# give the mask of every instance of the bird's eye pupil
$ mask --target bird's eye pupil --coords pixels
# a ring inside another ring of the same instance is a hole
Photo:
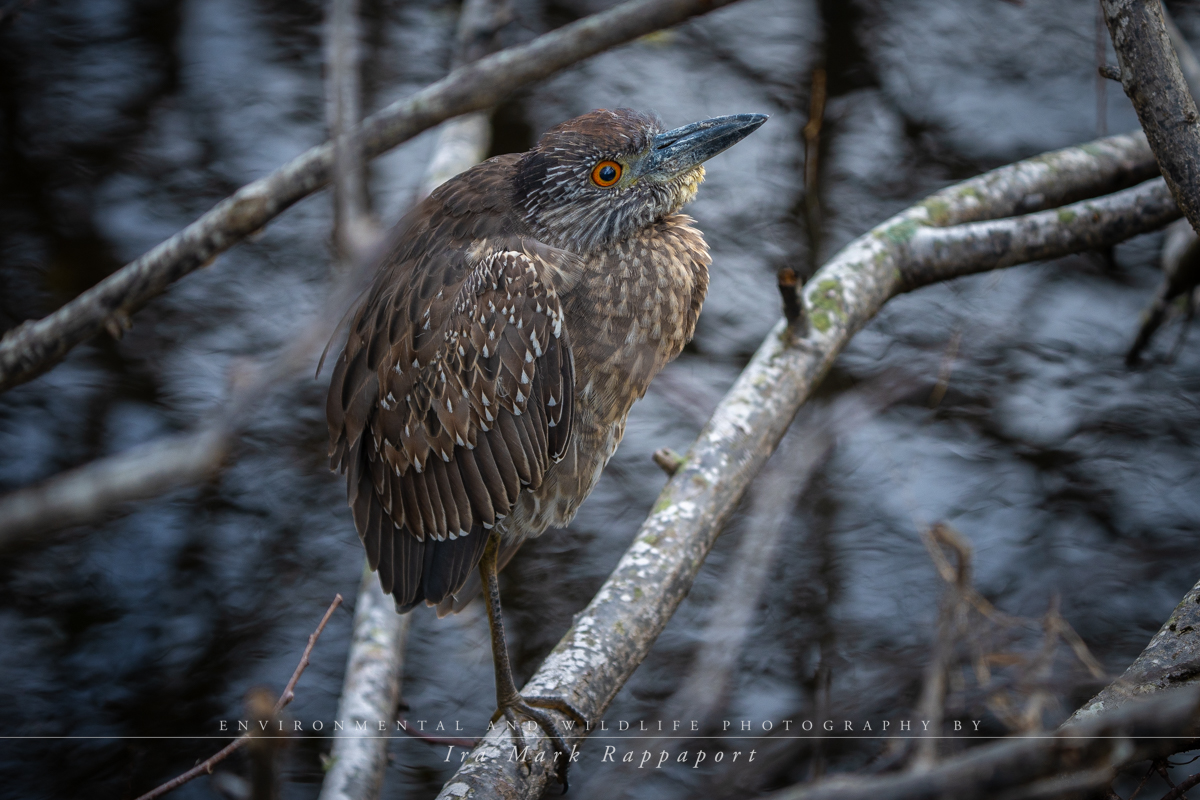
[[[604,166],[600,171],[600,176],[603,181],[608,182],[614,180],[616,177],[616,170],[611,166]]]

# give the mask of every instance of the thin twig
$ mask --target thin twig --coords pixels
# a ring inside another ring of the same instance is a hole
[[[1059,612],[1060,596],[1056,594],[1051,597],[1050,606],[1042,619],[1043,635],[1042,646],[1026,671],[1022,681],[1028,689],[1028,696],[1024,712],[1019,716],[1020,731],[1028,733],[1035,733],[1042,730],[1042,716],[1044,708],[1051,698],[1046,689],[1058,649],[1060,628],[1058,623],[1061,618]]]
[[[1186,797],[1186,792],[1200,784],[1200,773],[1196,773],[1182,781],[1161,798],[1161,800],[1179,800]]]
[[[309,658],[313,649],[325,626],[335,610],[344,601],[342,596],[339,592],[331,604],[314,633],[310,635],[307,645],[302,655],[301,659],[275,707],[275,714],[279,712],[294,699],[294,689],[299,679],[309,664]]]
[[[939,523],[921,531],[922,539],[946,585],[941,602],[932,657],[926,669],[921,696],[917,706],[921,719],[927,721],[935,736],[921,738],[917,743],[915,755],[909,768],[915,771],[927,771],[936,763],[938,738],[941,732],[944,715],[948,676],[957,644],[964,632],[970,606],[966,599],[971,586],[971,569],[972,549],[969,542],[949,525]],[[955,563],[952,567],[944,552],[948,549],[954,554]]]
[[[944,398],[949,387],[951,375],[961,342],[963,331],[961,324],[954,330],[941,359],[937,380],[928,400],[928,406],[935,409]]]
[[[152,800],[169,792],[203,774],[211,774],[214,766],[248,743],[250,737],[248,733],[240,736],[228,745],[207,759],[186,772],[140,796],[135,800]],[[299,663],[274,708],[275,715],[293,700],[295,685],[309,663],[309,657],[315,644],[333,613],[344,602],[340,592],[335,597],[314,632],[309,637]]]
[[[805,158],[804,163],[804,177],[806,224],[810,249],[810,264],[818,264],[820,257],[821,233],[820,180],[820,136],[824,118],[826,99],[826,70],[821,66],[813,71],[811,86],[810,109],[809,118],[803,129]]]

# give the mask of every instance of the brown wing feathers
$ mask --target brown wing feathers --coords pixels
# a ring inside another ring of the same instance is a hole
[[[554,268],[543,260],[544,245],[524,246],[518,241],[468,257],[468,248],[443,248],[415,253],[386,269],[353,321],[347,345],[335,368],[327,410],[331,433],[333,466],[347,470],[350,504],[371,565],[403,611],[422,601],[435,605],[455,593],[473,573],[486,540],[486,531],[509,514],[523,486],[539,487],[547,469],[564,454],[570,438],[574,385],[573,364],[559,301],[546,273]],[[431,240],[418,230],[418,240]]]

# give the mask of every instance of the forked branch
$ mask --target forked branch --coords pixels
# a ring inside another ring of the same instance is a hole
[[[1023,259],[1050,258],[1119,241],[1166,224],[1180,215],[1161,184],[1149,182],[1104,198],[1006,220],[999,219],[1130,186],[1152,177],[1156,167],[1143,137],[1132,135],[1113,137],[1010,165],[941,191],[855,239],[814,275],[801,294],[810,328],[804,337],[789,336],[783,320],[774,328],[703,429],[612,574],[522,691],[566,698],[591,719],[598,719],[647,653],[689,589],[703,561],[749,483],[774,450],[801,404],[806,401],[851,337],[874,316],[888,299],[928,283],[1014,263],[1003,248],[1008,242]],[[525,738],[542,749],[524,764],[512,759],[512,741],[505,731],[490,732],[443,789],[440,799],[539,797],[553,777],[545,767],[554,757],[547,739]],[[579,744],[587,733],[576,729],[571,738]]]

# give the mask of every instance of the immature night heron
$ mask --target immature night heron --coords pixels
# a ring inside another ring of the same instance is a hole
[[[706,293],[710,258],[701,234],[679,210],[698,191],[705,161],[746,137],[767,119],[761,114],[718,117],[665,132],[656,118],[626,109],[595,111],[552,128],[530,152],[492,158],[445,183],[398,224],[392,246],[353,321],[332,378],[327,406],[333,468],[347,471],[349,503],[372,568],[402,614],[423,601],[444,613],[461,607],[481,585],[471,580],[477,565],[487,598],[499,710],[512,723],[517,711],[540,724],[563,754],[567,748],[554,722],[534,705],[580,716],[561,698],[521,697],[513,683],[504,638],[496,574],[524,539],[569,523],[621,440],[630,406],[691,338]]]

